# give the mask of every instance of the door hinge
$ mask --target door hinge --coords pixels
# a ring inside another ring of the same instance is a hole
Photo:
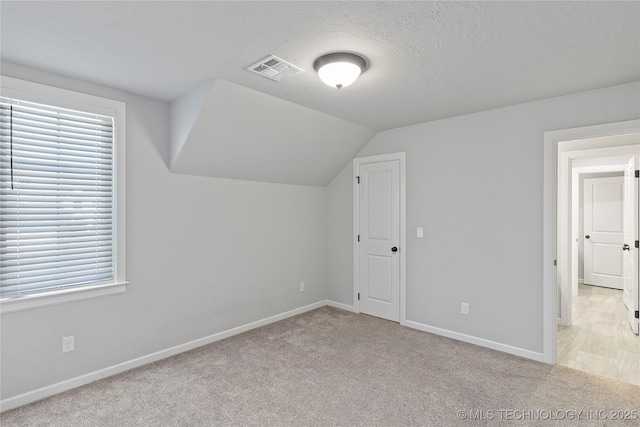
[[[360,177],[358,176],[355,178],[357,179],[357,183],[360,184]]]
[[[554,266],[557,266],[557,259],[554,259],[554,264],[553,262]]]
[[[360,242],[360,235],[357,236],[357,241]]]
[[[635,311],[635,318],[638,319],[640,318],[640,311]]]
[[[357,294],[357,299],[360,300],[360,293]]]
[[[635,240],[635,248],[640,248],[640,242],[639,240]]]
[[[635,176],[636,178],[640,178],[640,170],[635,170]]]

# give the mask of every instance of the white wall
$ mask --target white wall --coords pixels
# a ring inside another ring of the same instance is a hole
[[[353,240],[355,236],[353,229],[353,213],[352,206],[353,200],[352,161],[334,178],[327,188],[327,223],[331,225],[327,230],[326,253],[326,295],[328,300],[351,306],[353,305]]]
[[[125,101],[127,105],[127,277],[131,284],[123,294],[4,315],[1,319],[1,398],[5,399],[241,325],[324,300],[324,255],[326,199],[326,188],[227,180],[174,174],[168,171],[169,106],[164,103],[9,64],[2,63],[2,74]],[[76,351],[61,355],[61,337],[75,334]],[[299,292],[299,281],[306,281],[306,293]]]
[[[380,132],[358,155],[362,156],[405,151],[407,156],[407,320],[429,326],[542,354],[543,323],[542,314],[542,265],[543,135],[546,131],[640,118],[640,82],[629,84],[549,99]],[[352,234],[351,182],[339,177],[328,186],[330,212],[342,212],[344,217],[329,217],[327,234],[331,235],[336,228]],[[342,252],[328,244],[327,265],[341,273],[327,280],[327,298],[351,305],[350,292],[338,289],[351,288],[352,257],[333,255]],[[470,303],[470,316],[460,315],[460,302]],[[414,237],[417,226],[424,226],[425,236],[422,240]],[[352,165],[348,165],[342,173],[350,177]]]

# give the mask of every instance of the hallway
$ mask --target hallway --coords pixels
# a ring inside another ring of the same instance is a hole
[[[640,386],[640,338],[633,333],[627,320],[628,312],[622,301],[622,291],[608,288],[579,284],[578,296],[573,296],[573,325],[569,327],[558,326],[558,364],[591,373],[615,379]]]

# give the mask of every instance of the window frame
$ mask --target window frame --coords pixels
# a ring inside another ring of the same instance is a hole
[[[126,106],[124,102],[18,79],[1,75],[0,80],[0,95],[10,98],[114,117],[114,148],[113,166],[114,188],[113,206],[114,218],[114,245],[115,257],[114,280],[108,284],[84,285],[55,290],[45,290],[22,295],[14,295],[0,296],[0,314],[10,313],[125,292],[128,283],[125,276],[125,253],[126,211],[125,206],[126,198],[125,189],[126,153]]]

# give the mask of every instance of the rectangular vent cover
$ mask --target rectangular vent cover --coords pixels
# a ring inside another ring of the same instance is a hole
[[[304,71],[304,70],[276,56],[272,55],[247,68],[247,70],[279,82],[285,78],[293,76]]]

